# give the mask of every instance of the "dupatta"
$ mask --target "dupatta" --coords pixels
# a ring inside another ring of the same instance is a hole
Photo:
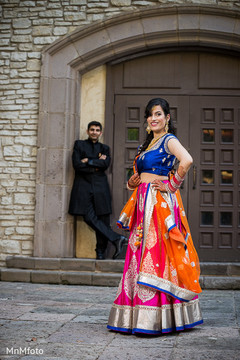
[[[179,190],[175,193],[179,207],[180,225],[178,229],[165,196],[160,191],[156,191],[156,201],[154,209],[161,232],[158,241],[164,244],[165,252],[168,259],[169,267],[173,273],[176,273],[177,283],[168,284],[173,280],[163,278],[163,274],[160,270],[156,275],[148,274],[145,267],[144,272],[143,271],[144,249],[142,252],[141,262],[139,272],[139,279],[138,283],[164,291],[177,298],[184,301],[189,301],[202,291],[199,283],[200,269],[198,256],[193,243]],[[132,230],[133,220],[136,209],[138,194],[138,189],[137,187],[124,207],[120,215],[119,221],[117,222],[118,226],[124,229]]]

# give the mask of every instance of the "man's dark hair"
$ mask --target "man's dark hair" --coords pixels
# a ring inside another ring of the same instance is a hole
[[[95,126],[100,127],[101,132],[102,130],[102,124],[100,122],[96,121],[91,121],[88,125],[88,130],[89,130],[91,126]]]

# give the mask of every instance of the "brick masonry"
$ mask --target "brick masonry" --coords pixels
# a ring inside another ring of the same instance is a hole
[[[0,229],[0,266],[4,266],[7,255],[25,255],[29,256],[33,254],[33,246],[35,207],[36,163],[39,102],[39,90],[42,49],[49,44],[82,26],[93,23],[98,20],[104,20],[115,15],[161,4],[175,5],[180,4],[206,4],[216,6],[224,6],[228,9],[240,6],[239,1],[229,0],[191,0],[179,0],[175,1],[167,0],[153,1],[135,0],[65,0],[61,1],[49,0],[36,1],[2,0],[0,7],[0,14],[1,18],[0,29],[1,34],[0,41],[0,94],[1,100],[0,109],[1,113],[0,132],[0,202],[1,206]]]

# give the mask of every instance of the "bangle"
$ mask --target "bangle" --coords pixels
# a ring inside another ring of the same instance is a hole
[[[131,191],[135,190],[135,188],[133,188],[129,185],[129,181],[128,181],[126,186],[128,190],[132,190]]]
[[[184,180],[184,177],[182,177],[178,174],[177,170],[175,174],[173,177],[172,177],[170,181],[168,181],[167,186],[166,184],[167,190],[171,193],[173,193],[177,191],[180,187]]]

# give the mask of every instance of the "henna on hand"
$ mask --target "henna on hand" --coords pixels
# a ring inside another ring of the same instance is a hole
[[[140,185],[141,181],[140,177],[138,173],[134,173],[136,174],[133,174],[130,178],[127,183],[127,186],[129,190],[135,189],[136,187]]]

